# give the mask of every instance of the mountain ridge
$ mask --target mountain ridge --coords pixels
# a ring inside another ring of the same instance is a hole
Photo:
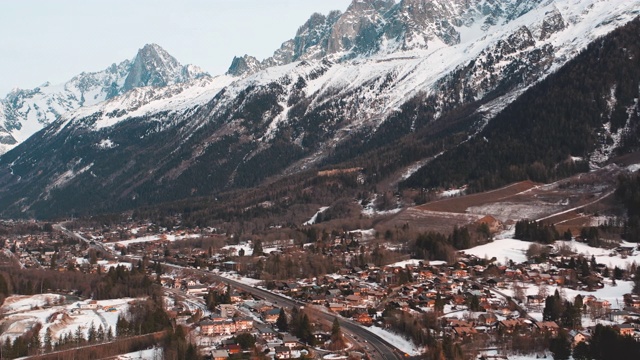
[[[152,86],[160,87],[211,76],[194,65],[182,65],[157,44],[147,44],[139,50],[133,59],[115,63],[103,70],[95,72],[82,72],[63,84],[53,85],[48,82],[33,89],[14,89],[0,102],[0,155],[23,141],[46,125],[68,112],[86,106],[91,106],[116,97],[136,88]]]
[[[540,2],[508,0],[500,3],[505,10],[484,12],[473,10],[474,18],[461,17],[454,28],[460,35],[459,43],[451,46],[440,40],[431,42],[428,48],[387,53],[385,49],[372,55],[351,57],[327,55],[319,59],[301,60],[278,66],[271,66],[250,74],[217,77],[207,85],[179,87],[173,97],[171,85],[154,103],[123,96],[112,98],[109,104],[86,107],[66,115],[0,159],[0,201],[6,213],[49,216],[63,209],[91,212],[133,208],[154,203],[215,194],[234,189],[256,186],[266,179],[350,161],[365,152],[391,145],[409,135],[433,128],[438,137],[421,138],[427,151],[414,152],[395,167],[416,165],[405,161],[420,163],[437,154],[436,150],[475,136],[501,111],[524,91],[561,67],[594,40],[636,17],[640,1],[610,4],[592,0],[576,4],[571,1]],[[528,9],[533,4],[539,5],[513,18],[509,15]],[[383,170],[365,169],[370,177]]]

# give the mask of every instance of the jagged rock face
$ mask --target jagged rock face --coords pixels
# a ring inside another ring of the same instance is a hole
[[[546,40],[553,34],[564,29],[565,27],[565,23],[561,13],[556,8],[553,11],[546,13],[543,22],[539,39],[542,40]]]
[[[302,26],[298,30],[296,35],[291,44],[286,41],[280,49],[279,53],[274,56],[283,59],[291,59],[291,61],[317,59],[321,58],[328,54],[326,50],[331,29],[334,25],[341,17],[342,13],[338,11],[333,11],[326,16],[316,13]],[[289,62],[284,62],[280,64],[285,64]]]
[[[257,69],[282,65],[301,60],[315,60],[339,54],[338,60],[346,61],[360,55],[370,55],[380,52],[389,53],[401,50],[426,49],[435,41],[451,46],[459,44],[461,40],[460,27],[469,26],[481,19],[484,23],[483,30],[508,22],[533,9],[544,0],[402,0],[396,4],[395,0],[354,0],[345,12],[334,11],[327,16],[316,13],[300,28],[293,39],[285,42],[271,57],[261,62],[259,66],[247,67]],[[228,74],[248,75],[253,71],[238,71],[230,68]],[[556,23],[549,22],[549,28],[557,28]],[[238,64],[231,64],[234,69]]]
[[[158,45],[151,44],[143,47],[133,60],[126,60],[118,64],[114,64],[102,71],[77,75],[65,84],[53,85],[46,83],[34,89],[17,89],[8,94],[6,98],[0,100],[0,137],[6,139],[3,143],[14,145],[21,142],[63,114],[81,107],[94,105],[140,87],[153,86],[165,86],[177,83],[182,83],[208,75],[202,69],[192,65],[183,66]],[[0,147],[0,154],[4,153],[10,146]]]
[[[385,34],[388,38],[393,39],[401,43],[403,51],[418,48],[427,48],[429,43],[436,37],[448,45],[454,45],[460,42],[460,35],[453,25],[460,26],[459,19],[461,9],[468,8],[470,2],[466,1],[460,4],[450,1],[402,0],[385,30]]]
[[[227,72],[227,74],[234,76],[241,76],[246,74],[250,74],[260,70],[262,66],[256,58],[252,56],[245,55],[242,57],[234,57],[231,65]]]
[[[377,0],[371,1],[359,0],[353,2],[345,12],[336,22],[333,26],[328,40],[326,52],[330,54],[340,53],[354,49],[362,53],[374,48],[378,39],[378,30],[384,20],[385,13],[391,9],[396,3],[392,0]]]

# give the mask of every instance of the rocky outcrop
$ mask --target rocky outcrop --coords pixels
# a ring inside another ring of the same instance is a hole
[[[541,31],[539,39],[544,40],[548,39],[551,35],[564,29],[565,27],[565,23],[563,18],[560,12],[556,8],[554,10],[546,13],[542,24]]]
[[[242,76],[254,73],[262,69],[262,65],[256,58],[252,56],[245,55],[241,57],[234,57],[232,63],[227,72],[228,75],[237,76]]]

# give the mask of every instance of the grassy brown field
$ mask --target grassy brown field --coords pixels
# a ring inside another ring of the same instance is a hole
[[[499,189],[470,195],[442,199],[408,209],[383,222],[386,226],[400,226],[407,224],[414,230],[422,232],[426,231],[451,232],[454,226],[463,226],[471,224],[486,215],[490,215],[504,223],[511,223],[523,219],[538,220],[557,225],[558,230],[562,232],[568,229],[575,233],[584,227],[593,225],[592,217],[603,212],[609,212],[618,175],[626,169],[613,165],[592,172],[581,174],[549,184],[540,184],[529,181],[514,183]]]
[[[417,207],[417,209],[421,210],[458,213],[465,213],[469,207],[484,205],[491,202],[504,201],[511,197],[523,192],[531,189],[539,185],[531,181],[523,181],[517,183],[511,184],[502,188],[485,192],[463,196],[443,199],[428,203]]]

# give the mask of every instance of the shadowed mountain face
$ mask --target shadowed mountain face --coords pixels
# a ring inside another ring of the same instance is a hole
[[[562,67],[597,38],[632,20],[640,4],[637,0],[612,5],[597,0],[580,2],[559,0],[552,2],[514,0],[420,1],[355,1],[344,14],[314,15],[272,57],[261,62],[248,56],[236,58],[227,76],[199,77],[153,46],[147,46],[130,63],[118,89],[133,88],[107,100],[66,114],[0,158],[0,206],[5,215],[40,216],[111,211],[257,186],[267,179],[291,175],[330,164],[348,162],[350,166],[368,166],[368,155],[386,149],[388,169],[364,169],[374,174],[388,173],[436,154],[446,146],[462,148],[492,127],[492,120],[528,89]],[[408,137],[437,152],[419,152],[393,147]],[[586,147],[584,157],[596,150]]]

